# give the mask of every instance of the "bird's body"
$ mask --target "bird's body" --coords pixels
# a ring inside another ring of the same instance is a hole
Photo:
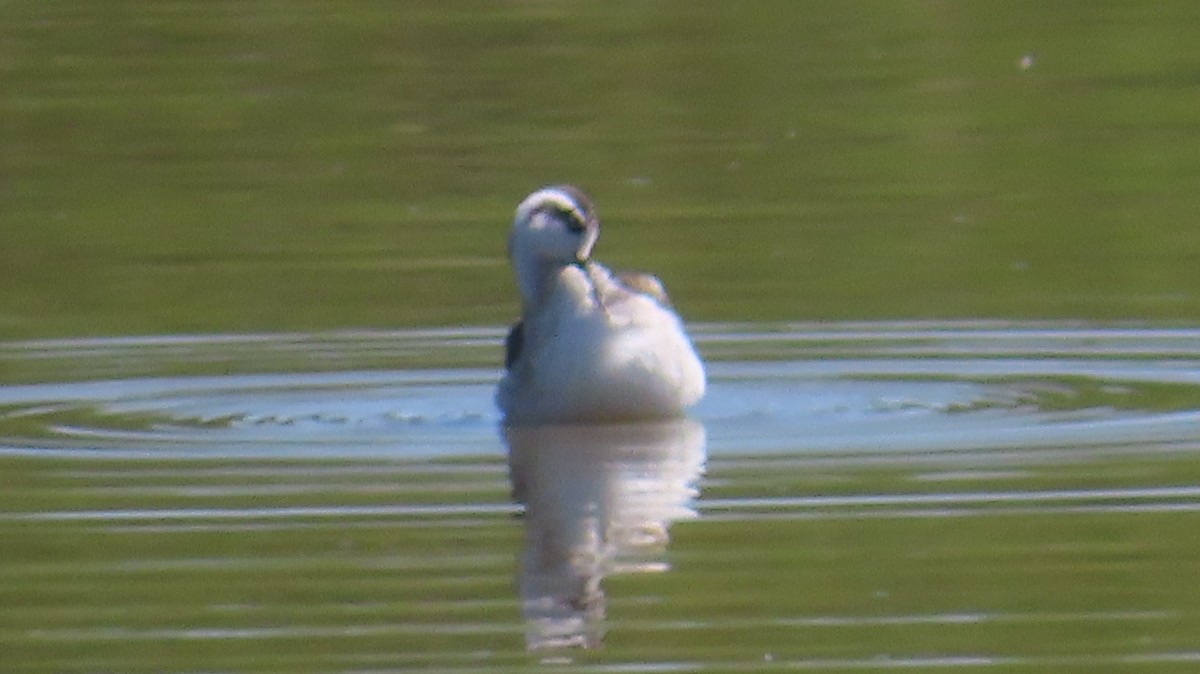
[[[678,316],[670,306],[660,282],[652,275],[615,273],[589,257],[600,228],[587,197],[572,187],[549,187],[531,194],[519,207],[508,247],[524,302],[521,320],[513,326],[506,344],[506,372],[497,392],[497,402],[508,422],[587,422],[626,421],[678,417],[705,394],[705,370]]]

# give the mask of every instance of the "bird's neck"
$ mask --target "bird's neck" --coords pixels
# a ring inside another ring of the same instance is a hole
[[[550,262],[544,261],[517,266],[518,283],[521,289],[523,316],[532,317],[555,302],[557,297],[577,307],[602,304],[597,285],[599,276],[604,276],[608,272],[596,262],[574,263]]]
[[[518,256],[513,260],[517,283],[521,294],[524,313],[528,315],[533,309],[543,303],[552,291],[557,278],[565,266],[562,262],[549,260],[532,255]]]

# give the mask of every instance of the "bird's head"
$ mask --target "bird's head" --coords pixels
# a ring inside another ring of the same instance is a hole
[[[509,239],[508,249],[510,258],[517,267],[528,264],[545,265],[566,265],[587,262],[599,234],[599,223],[592,201],[578,188],[568,185],[557,185],[539,189],[528,196],[518,206]]]
[[[508,252],[526,308],[535,305],[542,299],[547,287],[547,283],[566,267],[573,265],[585,268],[599,234],[599,222],[590,199],[578,188],[568,185],[547,186],[530,194],[518,206],[508,241]]]

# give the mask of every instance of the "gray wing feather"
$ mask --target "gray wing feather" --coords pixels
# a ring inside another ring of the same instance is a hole
[[[511,326],[505,340],[505,369],[511,369],[520,356],[524,340],[523,321],[518,321]]]
[[[672,307],[671,302],[661,281],[654,275],[648,273],[632,271],[620,271],[615,274],[618,281],[629,290],[651,297],[665,307]]]

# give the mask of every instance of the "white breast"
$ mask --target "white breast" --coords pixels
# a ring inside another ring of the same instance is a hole
[[[575,266],[563,267],[545,301],[525,318],[523,351],[500,384],[496,400],[509,421],[545,421],[568,422],[619,421],[678,417],[705,394],[705,370],[677,315],[651,297],[622,287],[605,267],[593,262],[585,270]]]

